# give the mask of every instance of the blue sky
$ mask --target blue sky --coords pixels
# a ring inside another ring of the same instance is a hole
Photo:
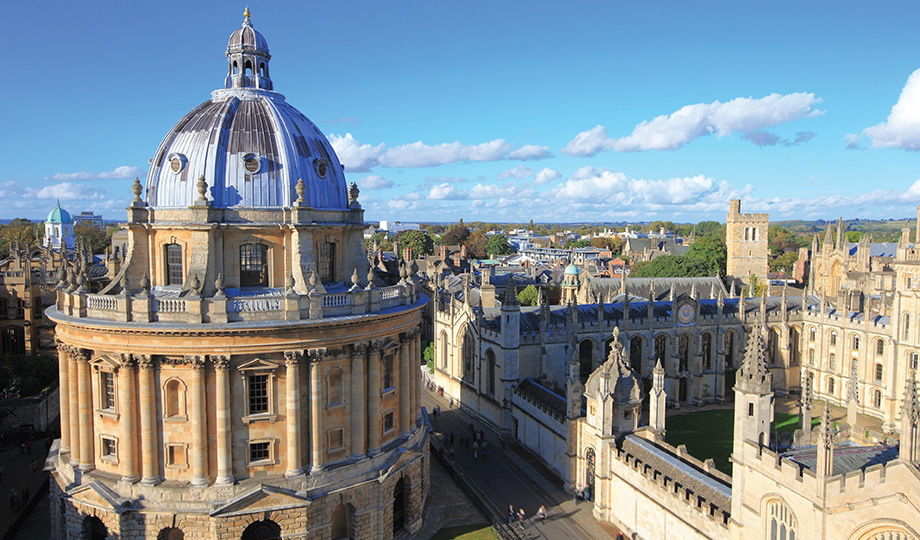
[[[915,215],[920,194],[920,71],[920,41],[913,38],[920,7],[914,1],[869,7],[858,2],[580,2],[574,10],[558,2],[249,2],[253,25],[266,36],[273,56],[271,71],[275,89],[319,126],[336,148],[349,180],[358,182],[367,218],[418,221],[577,221],[724,220],[730,198],[742,197],[744,211],[769,211],[772,219],[898,218]],[[172,125],[224,83],[226,38],[241,25],[243,7],[224,2],[20,2],[4,6],[6,75],[0,94],[6,107],[0,138],[5,153],[0,174],[0,218],[43,218],[59,199],[70,212],[92,210],[108,219],[124,219],[134,176],[146,177],[147,162]]]

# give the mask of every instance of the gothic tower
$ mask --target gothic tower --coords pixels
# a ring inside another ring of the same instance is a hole
[[[749,214],[741,214],[741,199],[732,199],[730,203],[730,207],[726,222],[727,266],[727,274],[746,282],[753,276],[760,280],[766,280],[768,271],[768,237],[769,217],[767,213]]]

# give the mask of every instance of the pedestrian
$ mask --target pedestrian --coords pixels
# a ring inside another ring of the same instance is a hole
[[[474,463],[477,463],[478,465],[478,450],[475,450],[474,448],[473,453]]]
[[[34,475],[38,468],[38,464],[36,460],[34,458],[30,463],[30,470],[31,468],[32,475]]]
[[[14,509],[16,504],[17,494],[15,488],[11,488],[11,489],[8,495],[10,511]]]
[[[479,441],[482,442],[484,441],[484,433],[482,429],[480,429],[479,432]]]
[[[479,449],[479,443],[476,441],[475,440],[472,444],[472,446],[474,453],[478,451]]]
[[[513,522],[515,518],[515,511],[513,507],[513,505],[509,505],[509,514],[508,523],[509,525],[513,524]]]
[[[523,508],[519,508],[519,514],[518,514],[521,532],[522,530],[523,532],[524,528],[525,513]]]
[[[23,443],[20,443],[20,451],[21,455],[25,454],[26,445],[25,442],[21,442]]]
[[[573,503],[577,505],[578,501],[578,492],[577,488],[573,487]]]
[[[538,508],[537,517],[542,521],[540,522],[545,521],[546,515],[546,510],[544,505],[541,505],[539,509]]]

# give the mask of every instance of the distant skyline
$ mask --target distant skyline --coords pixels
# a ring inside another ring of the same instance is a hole
[[[274,88],[325,132],[345,166],[347,179],[358,183],[367,220],[535,222],[676,221],[725,220],[729,198],[742,198],[742,212],[770,212],[770,220],[915,217],[920,192],[920,44],[911,38],[920,6],[905,2],[868,6],[852,2],[731,2],[579,3],[576,9],[563,9],[558,2],[374,3],[274,2],[249,2],[253,25],[269,40]],[[124,220],[134,177],[146,178],[148,160],[173,124],[224,84],[227,37],[242,24],[243,7],[222,2],[82,3],[51,2],[4,5],[7,34],[7,77],[0,93],[6,106],[2,132],[5,165],[0,172],[0,219],[43,219],[59,200],[69,212],[93,211],[109,220]]]

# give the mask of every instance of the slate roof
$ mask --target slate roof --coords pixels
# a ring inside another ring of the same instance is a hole
[[[894,242],[895,243],[870,243],[870,257],[886,257],[893,258],[896,256],[898,243]],[[848,243],[848,251],[849,255],[855,255],[857,252],[858,243]]]
[[[631,297],[636,296],[647,298],[650,285],[654,282],[655,292],[655,300],[665,300],[669,298],[671,286],[674,285],[676,295],[690,294],[694,282],[697,286],[697,290],[701,298],[709,297],[712,286],[716,286],[716,295],[721,288],[724,297],[729,296],[720,278],[714,277],[667,278],[646,278],[630,277],[626,279],[628,291]],[[621,278],[590,278],[585,285],[594,293],[602,293],[607,294],[608,291],[619,291],[621,283]]]
[[[885,464],[898,458],[898,447],[882,445],[876,446],[859,446],[852,443],[845,443],[835,446],[833,456],[833,475],[846,474],[858,470],[863,470],[875,464]],[[782,457],[812,470],[816,470],[817,462],[817,446],[812,446],[800,450],[784,453]]]

